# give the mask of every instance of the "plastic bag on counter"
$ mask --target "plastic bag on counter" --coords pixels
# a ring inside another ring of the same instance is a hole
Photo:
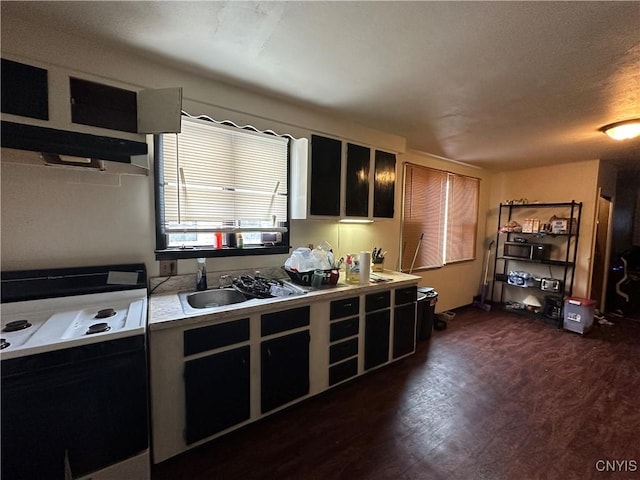
[[[330,269],[334,267],[334,259],[331,247],[327,242],[323,242],[312,250],[308,248],[304,247],[297,248],[285,262],[285,268],[292,271],[305,272],[317,269],[326,270]]]
[[[311,253],[311,249],[305,247],[301,247],[294,250],[289,258],[285,262],[285,268],[294,271],[308,271],[314,269],[314,259]]]
[[[316,248],[311,251],[314,258],[314,268],[323,270],[332,269],[332,262],[329,260],[328,253],[320,249]]]

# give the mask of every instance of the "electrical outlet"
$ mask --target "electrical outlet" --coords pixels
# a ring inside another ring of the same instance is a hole
[[[159,276],[171,276],[177,274],[177,260],[161,260],[159,263]]]

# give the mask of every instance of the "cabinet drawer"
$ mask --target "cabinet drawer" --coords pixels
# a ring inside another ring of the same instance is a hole
[[[245,318],[240,320],[188,330],[184,332],[183,336],[184,344],[184,356],[192,355],[198,353],[238,343],[249,340],[249,319]]]
[[[417,287],[413,286],[411,287],[401,288],[395,290],[395,305],[401,305],[417,301]]]
[[[330,340],[331,342],[352,336],[357,334],[359,330],[359,320],[358,316],[353,318],[349,319],[332,323],[330,326]]]
[[[329,367],[329,385],[333,385],[351,377],[355,376],[357,373],[357,358],[355,358],[333,366]]]
[[[365,300],[365,306],[366,312],[369,312],[386,308],[390,307],[390,291],[384,291],[366,295]]]
[[[332,301],[330,305],[330,318],[331,320],[357,315],[359,311],[359,296],[350,298]]]
[[[265,336],[309,325],[310,317],[310,306],[305,306],[303,307],[261,315],[261,336]]]
[[[335,344],[330,347],[330,352],[329,356],[330,360],[330,364],[332,364],[353,356],[357,354],[358,350],[358,338],[354,338],[349,340]]]

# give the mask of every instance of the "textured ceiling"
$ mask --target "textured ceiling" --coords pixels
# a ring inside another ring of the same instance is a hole
[[[593,159],[613,160],[620,165],[640,168],[640,141],[613,142],[597,130],[601,125],[640,116],[640,2],[135,2],[2,2],[2,15],[16,15],[47,26],[130,49],[223,81],[233,81],[253,90],[311,106],[325,108],[367,126],[405,136],[409,148],[487,168],[506,169]]]

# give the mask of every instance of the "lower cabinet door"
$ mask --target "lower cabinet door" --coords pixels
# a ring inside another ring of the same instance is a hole
[[[309,348],[310,336],[308,330],[261,342],[261,411],[264,413],[305,395],[309,393]]]
[[[365,370],[369,369],[387,362],[389,358],[390,315],[390,310],[388,309],[366,315],[365,324],[365,353],[364,366]]]
[[[413,352],[415,347],[415,334],[416,306],[414,302],[400,307],[396,307],[394,311],[394,324],[393,347],[393,359],[407,354]]]
[[[250,346],[235,349],[185,362],[185,373],[186,428],[185,437],[186,443],[190,444],[205,438],[250,418]]]

